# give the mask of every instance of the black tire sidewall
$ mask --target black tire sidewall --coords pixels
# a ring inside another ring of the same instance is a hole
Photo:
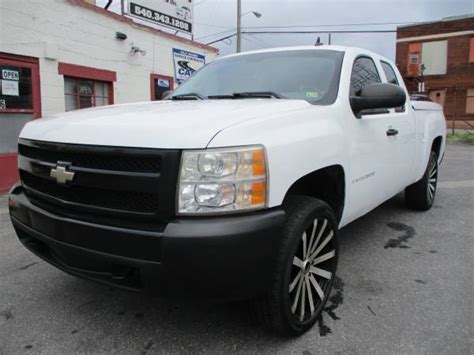
[[[286,323],[291,327],[291,331],[297,334],[302,333],[310,328],[315,323],[323,309],[331,291],[335,273],[337,268],[338,250],[338,226],[334,214],[329,206],[322,201],[312,198],[308,198],[305,202],[295,209],[288,217],[288,222],[283,232],[290,237],[290,241],[288,251],[284,260],[284,273],[281,284],[281,300],[283,317]],[[325,297],[316,310],[313,316],[304,322],[300,322],[291,311],[291,298],[288,291],[290,282],[291,271],[293,263],[293,258],[301,240],[302,235],[308,227],[312,225],[314,219],[328,219],[328,225],[334,232],[334,245],[336,253],[335,258],[336,267],[332,270],[333,276],[329,283]]]
[[[432,206],[434,202],[436,195],[437,185],[439,178],[439,171],[438,156],[435,151],[431,151],[427,164],[426,168],[423,175],[420,180],[413,184],[409,186],[405,189],[405,200],[408,207],[420,211],[425,211],[429,210]],[[428,189],[430,169],[432,166],[432,164],[435,164],[437,170],[436,179],[435,190],[432,198],[430,201],[429,196]]]
[[[434,202],[437,190],[437,180],[435,185],[435,189],[433,193],[433,197],[430,201],[428,191],[429,187],[430,171],[433,164],[435,164],[436,169],[437,173],[436,174],[436,178],[438,178],[438,163],[437,156],[435,152],[431,152],[427,167],[423,178],[423,185],[425,192],[426,203],[426,207],[427,209],[431,208]]]

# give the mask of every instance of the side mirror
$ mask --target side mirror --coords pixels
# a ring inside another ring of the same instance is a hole
[[[350,103],[353,111],[357,118],[361,118],[361,113],[363,110],[374,109],[385,109],[399,107],[404,105],[406,101],[406,93],[400,86],[388,83],[373,83],[361,89],[359,95],[350,97]]]

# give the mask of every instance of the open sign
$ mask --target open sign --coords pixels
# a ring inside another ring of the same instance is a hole
[[[19,81],[19,71],[15,70],[2,69],[2,79],[7,80],[12,80]]]

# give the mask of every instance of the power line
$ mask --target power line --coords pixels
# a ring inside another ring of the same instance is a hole
[[[255,35],[247,35],[249,36],[255,41],[259,43],[265,47],[272,47],[274,46],[270,44],[261,38],[259,38]]]
[[[243,36],[242,38],[247,41],[255,45],[260,49],[264,49],[264,48],[261,44],[257,43],[258,42],[254,40],[249,37]]]
[[[215,43],[220,42],[233,37],[237,35],[236,34],[235,32],[234,34],[232,34],[222,38],[216,40],[208,43],[206,43],[206,45],[210,45]]]
[[[243,29],[270,29],[275,28],[273,29],[284,28],[300,28],[323,27],[332,27],[355,26],[363,26],[393,25],[406,24],[411,23],[415,24],[417,23],[409,22],[376,22],[372,23],[359,23],[337,24],[328,24],[306,25],[284,26],[253,26],[243,27]],[[232,29],[227,30],[203,36],[197,39],[197,40],[211,37],[228,32],[232,31]],[[220,26],[208,24],[201,24],[205,26],[218,27],[226,27],[224,26]]]
[[[211,17],[210,15],[210,20],[209,24],[211,24],[211,26],[214,22],[215,17],[216,13],[219,3],[216,1],[212,10]]]
[[[397,31],[387,30],[374,30],[370,31],[364,30],[335,30],[333,31],[242,31],[242,34],[254,35],[263,34],[311,34],[332,33],[392,33]],[[229,35],[219,39],[206,43],[206,45],[210,45],[227,39],[236,36],[236,33]]]
[[[243,31],[242,34],[305,34],[326,33],[396,33],[398,30],[300,30],[298,31]]]
[[[196,22],[195,24],[197,25],[209,27],[224,28],[229,29],[233,29],[233,27],[227,26],[218,25],[202,23]]]
[[[357,33],[367,33],[380,34],[395,33],[400,32],[405,34],[410,32],[419,33],[421,32],[432,33],[432,30],[409,30],[405,29],[401,30],[365,30],[361,29],[361,30],[304,30],[296,31],[242,31],[242,34],[256,35],[265,34],[329,34],[346,33],[344,34]],[[232,37],[236,35],[235,33],[224,37],[205,44],[209,45],[213,44]],[[445,29],[444,33],[454,32],[458,31],[469,30],[471,29],[458,29],[446,30]]]
[[[363,26],[367,26],[400,25],[409,24],[413,25],[424,24],[425,22],[407,22],[384,22],[362,23],[329,24],[302,25],[280,26],[252,26],[244,27],[242,28],[247,30],[268,29],[277,29],[308,28],[335,27],[342,27]],[[204,36],[197,39],[198,40],[212,37],[232,31],[232,29],[215,33]],[[352,30],[356,32],[338,32],[341,33],[365,33],[369,30],[362,31],[358,31]],[[430,30],[426,29],[419,29],[415,32],[431,32]],[[409,32],[412,30],[401,28],[403,29],[399,29],[400,32]],[[321,31],[313,30],[319,33],[330,33],[326,31]],[[385,33],[383,32],[378,32],[381,30],[370,30],[376,33]],[[389,32],[398,32],[395,28],[394,30],[385,30]],[[454,31],[460,31],[461,29],[452,30],[448,30],[445,32]],[[333,33],[339,33],[335,30],[329,32]],[[296,30],[295,33],[299,33]]]
[[[195,39],[196,40],[200,40],[215,36],[226,33],[233,31],[235,31],[235,28],[231,29],[228,30],[224,31],[223,31],[216,33],[208,35],[203,36]]]
[[[301,34],[312,33],[310,34],[317,33],[364,33],[368,32],[381,33],[388,33],[397,32],[397,30],[306,30],[304,31],[242,31],[242,34],[246,33],[247,34]],[[215,36],[215,35],[227,33],[236,30],[234,29],[228,29],[230,30],[223,31],[213,34],[204,36],[196,39],[196,40],[200,40]],[[215,44],[215,41],[211,42]],[[227,38],[222,38],[225,39]]]
[[[355,26],[369,26],[388,25],[392,25],[412,23],[414,22],[376,22],[374,23],[359,23],[337,24],[320,24],[316,25],[282,26],[253,26],[243,27],[243,29],[270,29],[275,28],[273,29],[283,28],[281,29],[288,28],[300,28],[323,27],[332,27]],[[228,30],[219,32],[200,37],[195,40],[198,40],[208,38],[234,30],[233,28]],[[215,27],[221,27],[225,28],[225,26],[220,26],[208,24],[202,24],[200,25]]]
[[[244,28],[251,29],[275,28],[300,28],[323,27],[333,27],[356,26],[373,26],[392,25],[415,24],[417,23],[409,22],[376,22],[372,23],[357,23],[335,24],[324,24],[306,25],[302,25],[280,26],[249,26]]]

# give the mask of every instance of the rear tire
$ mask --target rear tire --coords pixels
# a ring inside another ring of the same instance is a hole
[[[424,211],[428,210],[432,207],[436,193],[438,177],[438,157],[436,153],[432,151],[428,163],[427,167],[423,176],[419,181],[409,186],[405,190],[405,202],[408,207],[417,210]]]
[[[256,301],[256,311],[262,321],[273,330],[284,336],[293,336],[302,334],[312,327],[322,312],[331,290],[336,271],[338,255],[338,246],[337,241],[338,227],[333,210],[324,202],[307,196],[292,196],[286,204],[287,221],[283,231],[283,236],[273,278],[273,284],[268,293]]]

